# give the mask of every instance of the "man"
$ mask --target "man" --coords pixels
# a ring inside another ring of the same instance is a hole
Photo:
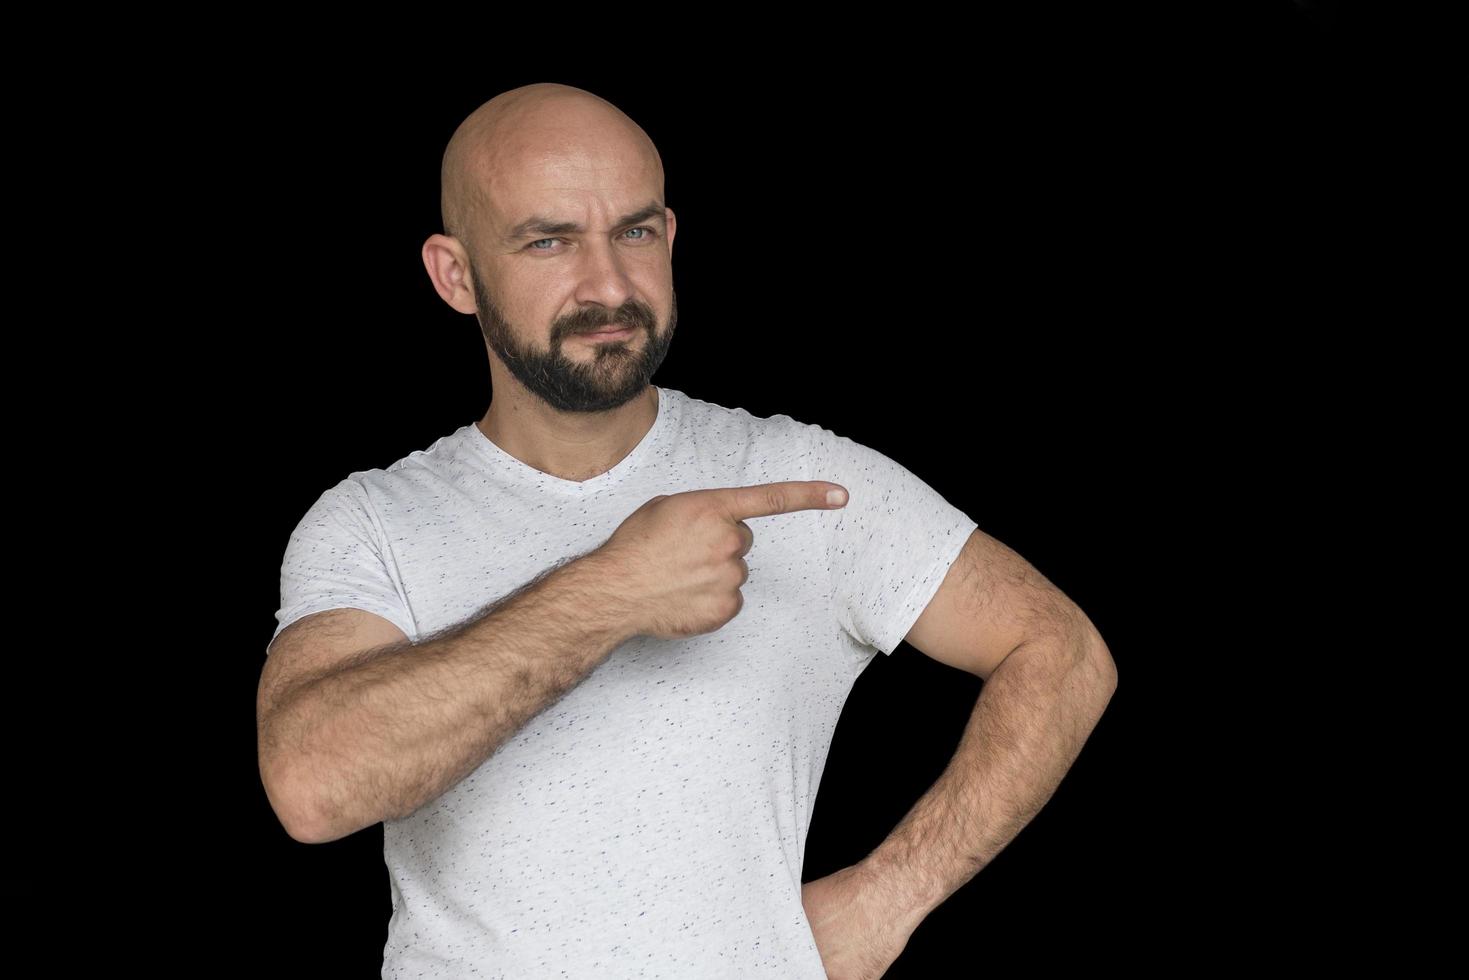
[[[665,202],[662,160],[645,132],[611,104],[578,88],[540,83],[499,94],[459,125],[442,158],[443,234],[430,235],[421,254],[437,292],[453,309],[478,316],[489,356],[494,398],[484,416],[381,470],[356,471],[321,495],[292,533],[281,569],[281,605],[258,692],[260,767],[269,800],[293,839],[323,843],[383,821],[393,905],[382,975],[813,978],[882,976],[921,920],[1006,845],[1051,794],[1115,689],[1115,665],[1091,621],[1035,569],[892,459],[817,425],[721,407],[652,383],[678,320],[670,265],[676,218]],[[831,737],[851,685],[878,650],[889,654],[904,638],[928,655],[988,681],[954,763],[885,843],[856,866],[802,885],[804,841]]]

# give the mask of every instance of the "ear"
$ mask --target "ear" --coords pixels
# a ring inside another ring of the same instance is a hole
[[[670,256],[671,257],[673,243],[676,232],[676,216],[671,208],[665,207],[665,213],[667,225],[667,240]]]
[[[422,246],[422,260],[436,291],[447,304],[460,313],[472,314],[477,311],[471,279],[471,273],[466,251],[463,245],[457,238],[441,234],[432,234]]]

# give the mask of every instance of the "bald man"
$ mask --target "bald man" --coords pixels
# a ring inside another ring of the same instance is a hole
[[[486,345],[494,395],[484,415],[384,468],[353,471],[319,497],[291,533],[281,568],[281,601],[257,696],[260,766],[267,797],[287,832],[298,842],[329,842],[381,821],[393,903],[383,977],[877,978],[898,955],[915,926],[1023,826],[1079,751],[1084,724],[1053,725],[1057,711],[1098,715],[1113,683],[1109,659],[1089,620],[1039,573],[895,460],[818,425],[717,405],[653,383],[677,322],[671,263],[676,226],[657,149],[640,127],[606,100],[567,85],[534,84],[497,95],[461,123],[443,155],[443,231],[423,243],[423,263],[439,295],[456,311],[477,316]],[[879,650],[889,655],[904,639],[948,665],[1025,687],[987,710],[1028,758],[980,764],[978,738],[887,842],[859,865],[802,885],[804,844],[831,737],[852,684]]]
[[[431,235],[423,248],[424,263],[437,291],[454,310],[478,315],[489,353],[494,398],[480,425],[488,439],[540,470],[577,481],[605,472],[647,432],[657,411],[657,392],[649,382],[666,355],[677,321],[671,262],[676,227],[673,209],[665,207],[662,159],[644,131],[613,105],[580,89],[540,83],[501,94],[470,115],[455,132],[444,155],[441,174],[444,235]],[[512,324],[550,324],[548,337],[516,330]],[[609,232],[606,246],[591,247],[586,235],[594,230]]]

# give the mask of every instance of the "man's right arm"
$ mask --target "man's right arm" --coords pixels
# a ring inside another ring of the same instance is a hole
[[[463,624],[418,643],[393,645],[298,685],[260,721],[261,774],[270,786],[269,796],[290,811],[292,837],[310,843],[330,842],[386,819],[403,819],[459,783],[541,710],[556,702],[637,631],[614,588],[617,580],[596,550],[533,579]]]

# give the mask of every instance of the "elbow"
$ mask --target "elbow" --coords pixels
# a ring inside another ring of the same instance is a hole
[[[282,817],[282,824],[289,836],[297,842],[305,844],[313,844],[326,843],[336,839],[335,835],[323,832],[314,824],[301,819],[287,820]]]
[[[1099,683],[1107,690],[1109,699],[1116,692],[1118,672],[1116,665],[1109,649],[1099,633],[1093,630],[1089,643],[1089,656],[1099,679]]]
[[[300,843],[312,844],[328,842],[337,838],[326,831],[314,817],[307,797],[289,774],[279,772],[279,767],[267,767],[262,761],[261,770],[262,781],[271,808],[289,837]]]
[[[284,829],[293,840],[307,844],[321,844],[336,841],[371,826],[378,821],[350,822],[346,815],[323,807],[320,795],[313,791],[314,781],[302,778],[295,780],[286,778],[279,806],[272,797],[272,805]]]
[[[1097,688],[1106,691],[1109,699],[1117,687],[1117,667],[1108,647],[1098,630],[1083,613],[1080,626],[1074,637],[1071,648],[1079,669],[1085,670]]]

